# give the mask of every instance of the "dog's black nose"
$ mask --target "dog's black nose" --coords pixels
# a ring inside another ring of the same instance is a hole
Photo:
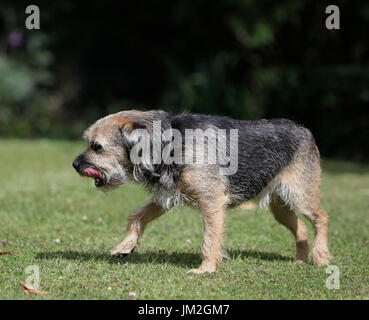
[[[73,166],[76,171],[79,171],[80,167],[80,163],[81,164],[79,160],[77,159],[73,161]]]

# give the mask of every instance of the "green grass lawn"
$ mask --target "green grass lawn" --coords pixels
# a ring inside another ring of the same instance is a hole
[[[0,164],[0,242],[0,251],[10,251],[12,255],[0,255],[0,299],[130,299],[129,292],[135,292],[138,299],[369,299],[369,167],[349,162],[323,161],[322,196],[322,206],[330,215],[329,246],[333,257],[331,264],[338,266],[340,271],[340,290],[330,290],[326,288],[326,268],[309,265],[292,265],[295,252],[294,240],[289,231],[277,223],[268,211],[259,209],[246,211],[234,209],[227,212],[224,246],[232,258],[222,263],[215,274],[194,275],[185,273],[200,264],[200,249],[202,241],[202,222],[199,212],[188,207],[175,208],[148,226],[142,239],[140,249],[122,261],[109,255],[110,248],[122,240],[128,214],[150,197],[139,185],[129,184],[107,194],[102,193],[95,188],[92,180],[80,178],[74,171],[71,164],[74,157],[82,148],[82,143],[39,141],[0,140],[1,149]],[[20,282],[25,282],[28,276],[24,270],[31,265],[39,267],[41,289],[49,292],[49,296],[29,295],[24,294]],[[308,224],[310,240],[313,235],[311,225]]]

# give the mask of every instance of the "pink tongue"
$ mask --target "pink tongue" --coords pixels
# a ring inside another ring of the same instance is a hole
[[[85,169],[84,168],[83,175],[90,177],[96,177],[101,178],[101,174],[100,171],[95,168],[91,167],[89,167]]]

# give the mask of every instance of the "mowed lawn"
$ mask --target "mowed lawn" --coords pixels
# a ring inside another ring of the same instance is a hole
[[[142,239],[139,250],[125,259],[116,259],[109,255],[110,248],[122,240],[128,214],[151,196],[141,186],[129,184],[107,194],[98,191],[93,185],[93,181],[77,175],[71,165],[74,157],[82,148],[83,144],[76,142],[0,140],[1,149],[0,162],[0,251],[10,251],[11,255],[0,255],[0,299],[131,299],[134,295],[138,299],[369,299],[369,166],[339,161],[323,160],[322,205],[330,217],[329,246],[334,258],[330,264],[338,266],[340,273],[340,289],[328,289],[325,284],[327,278],[326,267],[292,264],[295,252],[294,239],[287,229],[278,224],[267,210],[228,210],[227,215],[224,245],[232,258],[222,263],[216,273],[200,275],[186,274],[188,270],[199,265],[203,229],[200,212],[188,207],[175,208],[148,226]],[[30,275],[25,272],[28,266],[38,266],[40,274],[40,289],[50,292],[47,296],[25,294],[21,285]],[[309,223],[310,241],[314,235]]]

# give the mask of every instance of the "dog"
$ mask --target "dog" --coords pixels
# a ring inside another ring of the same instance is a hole
[[[201,252],[202,262],[200,267],[188,271],[195,273],[214,272],[224,256],[224,252],[221,248],[221,241],[224,228],[225,211],[228,207],[247,206],[251,201],[270,208],[276,220],[291,231],[296,241],[296,255],[294,263],[308,263],[309,246],[306,226],[295,214],[296,209],[312,223],[315,233],[315,237],[311,252],[312,263],[319,266],[328,264],[331,256],[327,246],[328,223],[328,214],[320,207],[320,180],[321,172],[319,152],[311,132],[304,127],[286,119],[281,119],[246,121],[236,120],[226,117],[186,113],[175,115],[159,110],[143,111],[129,110],[109,115],[99,120],[88,128],[84,134],[86,149],[73,161],[73,166],[80,175],[95,179],[95,186],[103,190],[115,188],[131,180],[144,184],[152,194],[152,199],[130,215],[125,238],[110,253],[115,256],[129,255],[138,245],[138,241],[147,224],[179,204],[188,204],[198,208],[202,213],[204,228],[204,238]],[[187,146],[184,137],[189,129],[203,132],[209,129],[220,131],[216,141],[226,144],[226,152],[230,159],[237,160],[236,170],[227,173],[227,164],[222,163],[209,148],[209,141],[194,152],[193,145]],[[137,145],[143,141],[144,133],[149,139],[146,144],[148,151],[153,151],[154,147],[163,154],[154,161],[152,156],[142,155],[143,149],[137,153],[134,160],[133,151],[137,151]],[[161,135],[169,130],[177,131],[177,139],[157,140],[154,136],[154,127],[158,122]],[[200,151],[206,156],[212,153],[211,161],[188,163],[183,160],[188,152],[190,161]],[[237,136],[233,151],[230,136],[230,130],[237,131]],[[173,150],[177,150],[180,156],[173,162]]]

